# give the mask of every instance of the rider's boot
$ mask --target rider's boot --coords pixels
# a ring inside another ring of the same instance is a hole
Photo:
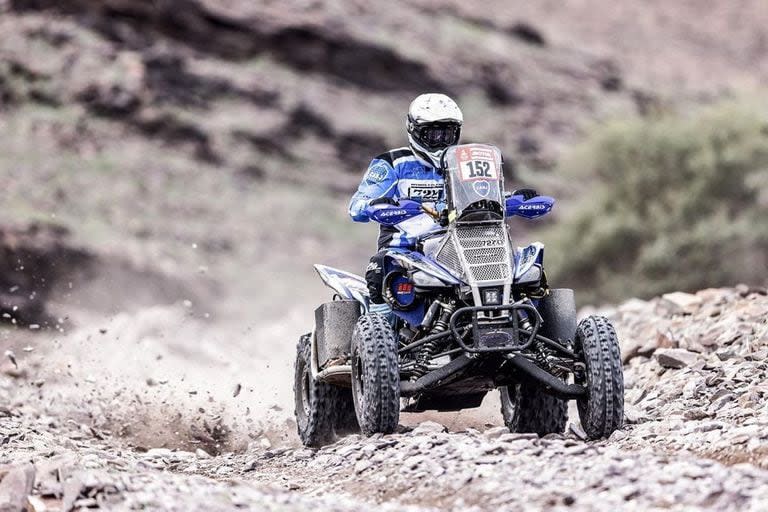
[[[387,251],[380,251],[372,256],[366,270],[365,276],[369,293],[369,311],[372,313],[377,313],[386,317],[390,324],[394,326],[396,318],[390,305],[385,302],[383,296],[382,292],[384,273],[384,259]]]
[[[369,308],[369,313],[375,313],[380,314],[386,317],[389,323],[394,326],[395,316],[391,307],[389,304],[383,303],[370,303]]]

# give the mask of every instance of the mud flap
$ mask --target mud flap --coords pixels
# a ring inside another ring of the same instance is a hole
[[[542,318],[542,325],[540,330],[540,334],[560,343],[567,347],[572,346],[575,336],[577,327],[576,314],[576,307],[573,289],[550,289],[549,293],[545,298],[541,299],[537,308]]]
[[[323,370],[329,365],[346,364],[349,358],[352,334],[360,314],[360,303],[355,300],[340,300],[322,304],[315,311],[315,321],[316,357],[318,369]]]

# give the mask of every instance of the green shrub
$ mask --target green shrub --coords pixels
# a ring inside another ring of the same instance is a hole
[[[551,282],[578,288],[582,298],[589,302],[615,301],[630,296],[646,297],[672,290],[693,290],[710,286],[730,285],[740,282],[765,283],[768,272],[768,115],[747,103],[727,102],[686,114],[670,113],[653,118],[614,122],[597,129],[565,162],[562,174],[574,184],[583,184],[579,194],[582,199],[571,214],[544,236],[552,249],[548,253]]]

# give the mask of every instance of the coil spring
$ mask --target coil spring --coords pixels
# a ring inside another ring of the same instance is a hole
[[[440,346],[437,340],[425,343],[419,351],[416,359],[416,363],[414,369],[414,374],[417,375],[417,378],[425,374],[429,371],[427,364],[433,356],[438,353]],[[449,327],[448,321],[455,308],[452,304],[446,304],[440,303],[442,310],[438,318],[435,322],[433,328],[430,332],[431,335],[446,331]]]
[[[447,330],[449,326],[448,325],[447,318],[446,320],[445,315],[441,315],[439,319],[435,322],[435,327],[434,325],[433,333],[435,333],[442,332]]]
[[[437,320],[433,329],[433,333],[443,332],[447,330],[449,326],[448,322],[456,307],[452,304],[442,304],[442,311],[440,315]]]
[[[416,363],[414,367],[414,374],[420,377],[428,372],[428,362],[437,351],[439,347],[437,341],[432,341],[424,344],[420,350],[416,358]]]

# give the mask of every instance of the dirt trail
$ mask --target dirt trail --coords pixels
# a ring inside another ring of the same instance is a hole
[[[99,316],[71,333],[57,336],[47,332],[16,345],[14,353],[26,379],[15,385],[33,384],[32,389],[16,389],[17,400],[32,409],[41,407],[126,438],[137,447],[169,446],[175,448],[188,448],[197,441],[207,444],[209,450],[244,449],[252,436],[272,427],[275,441],[286,442],[289,438],[278,425],[290,416],[283,408],[290,398],[284,382],[290,370],[293,345],[282,341],[291,337],[281,325],[268,325],[258,328],[251,325],[233,323],[231,327],[222,328],[226,321],[209,322],[195,318],[184,304],[143,308],[136,312],[118,314],[108,319]],[[266,353],[264,339],[279,339],[283,344]]]
[[[404,416],[400,434],[368,438],[353,435],[320,450],[306,450],[296,444],[290,402],[292,345],[268,360],[249,339],[285,338],[299,319],[260,328],[194,319],[185,304],[144,309],[59,336],[6,331],[6,344],[13,351],[18,368],[5,358],[0,386],[3,407],[0,422],[1,464],[34,463],[37,472],[32,501],[43,500],[50,506],[34,510],[68,510],[98,505],[110,510],[148,509],[161,510],[304,510],[315,507],[343,511],[373,506],[385,510],[491,510],[542,509],[605,510],[759,510],[768,500],[768,423],[768,408],[765,401],[768,300],[763,291],[741,288],[672,295],[650,301],[631,301],[609,312],[623,337],[627,391],[627,426],[604,442],[585,442],[573,416],[567,433],[543,438],[509,432],[499,425],[492,397],[479,414]],[[261,357],[258,377],[251,373]],[[192,351],[188,339],[198,340]]]

